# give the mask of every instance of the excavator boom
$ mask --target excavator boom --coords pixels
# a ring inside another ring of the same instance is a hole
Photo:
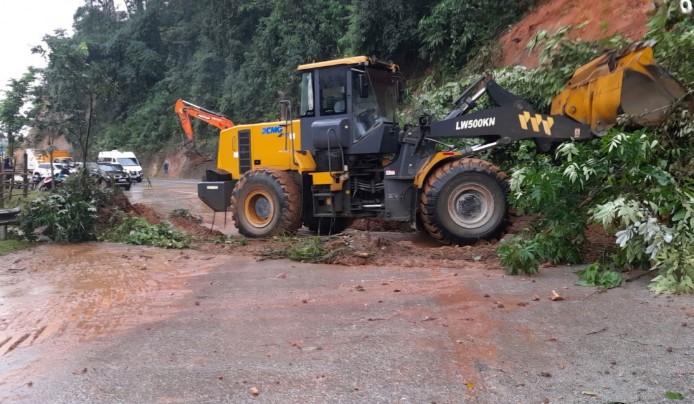
[[[214,126],[221,130],[227,129],[233,127],[234,123],[227,117],[218,113],[211,111],[181,99],[178,99],[175,105],[175,111],[178,115],[183,130],[189,141],[194,141],[194,134],[191,123],[190,117],[194,117]]]
[[[686,96],[686,92],[676,80],[656,64],[653,55],[653,41],[635,43],[624,49],[602,55],[578,69],[562,91],[553,100],[551,110],[552,115],[566,115],[591,127],[593,133],[599,136],[605,133],[607,129],[615,124],[618,115],[625,114],[631,116],[634,123],[643,126],[656,126],[665,119],[671,107]]]
[[[174,108],[179,118],[181,126],[188,140],[185,145],[188,150],[186,154],[197,162],[196,164],[206,161],[212,161],[211,157],[203,155],[196,149],[194,141],[194,134],[190,118],[193,117],[201,120],[222,130],[233,127],[234,123],[227,117],[218,113],[206,109],[181,99],[178,99]]]

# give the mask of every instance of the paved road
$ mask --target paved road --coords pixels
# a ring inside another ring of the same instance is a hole
[[[357,267],[315,265],[238,256],[230,246],[209,247],[206,251],[177,251],[102,243],[75,245],[44,245],[0,258],[0,402],[39,403],[325,403],[418,403],[665,402],[666,391],[681,393],[691,403],[694,392],[694,296],[654,296],[647,290],[648,276],[604,293],[574,286],[576,267],[545,268],[535,278],[507,277],[501,271],[472,267],[449,268],[444,259],[437,268]],[[151,191],[138,185],[132,192],[133,202],[160,203],[163,208],[195,201],[194,181],[153,182]],[[551,290],[557,290],[566,300],[549,301]]]
[[[144,203],[151,207],[157,212],[164,216],[168,215],[174,209],[183,208],[200,217],[210,226],[214,218],[214,228],[228,235],[239,235],[231,220],[231,213],[226,213],[226,226],[224,212],[215,213],[200,200],[197,195],[197,180],[185,179],[170,180],[166,179],[152,179],[138,184],[126,193],[132,203]]]

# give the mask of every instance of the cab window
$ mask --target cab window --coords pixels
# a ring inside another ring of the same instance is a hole
[[[321,116],[343,114],[347,112],[346,107],[346,87],[347,77],[345,69],[341,67],[327,69],[321,70],[319,79],[320,85],[320,106]]]
[[[391,77],[387,71],[367,67],[364,71],[352,69],[352,99],[353,123],[355,142],[359,140],[372,128],[379,124],[386,122],[395,122],[395,111],[397,100],[396,88],[395,83],[396,78]]]
[[[300,85],[301,97],[300,116],[314,116],[315,114],[314,100],[313,89],[313,72],[303,72],[302,77]]]

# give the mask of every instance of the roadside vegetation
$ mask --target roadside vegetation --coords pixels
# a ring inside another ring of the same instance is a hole
[[[619,272],[632,267],[660,271],[650,286],[655,293],[694,293],[694,169],[694,120],[683,102],[674,108],[666,122],[655,128],[633,130],[628,116],[623,116],[619,126],[611,129],[604,137],[587,142],[563,143],[551,154],[538,154],[533,143],[522,143],[512,155],[506,151],[488,156],[512,173],[510,202],[518,214],[533,214],[538,218],[524,234],[505,239],[496,250],[508,273],[536,274],[540,263],[578,263],[586,242],[584,234],[588,224],[598,223],[615,236],[617,248],[581,272],[579,284],[610,288],[622,282]],[[567,27],[554,34],[540,33],[530,46],[542,46],[542,66],[534,70],[504,69],[496,71],[495,75],[501,84],[529,100],[546,113],[551,98],[563,85],[575,69],[608,49],[615,49],[625,44],[622,38],[614,37],[598,42],[570,42],[566,37]],[[691,92],[694,87],[694,68],[682,50],[694,48],[694,24],[673,5],[662,7],[650,22],[646,39],[657,39],[655,58]]]
[[[163,221],[158,224],[151,224],[141,217],[132,217],[128,215],[129,203],[119,187],[101,187],[83,170],[77,174],[70,176],[55,190],[39,193],[38,197],[22,205],[19,228],[24,239],[31,241],[46,238],[59,243],[73,243],[99,240],[171,248],[184,248],[190,246],[190,237],[173,227],[169,222]]]
[[[22,237],[15,231],[15,227],[8,226],[7,239],[3,240],[0,240],[0,256],[19,250],[25,249],[31,247],[33,243]],[[26,197],[24,196],[21,190],[14,193],[10,199],[8,194],[3,200],[3,208],[13,208],[24,205],[31,202],[39,195],[38,191],[29,191]]]
[[[183,232],[173,227],[169,222],[165,221],[155,225],[150,223],[145,219],[141,217],[130,217],[119,214],[111,217],[114,225],[103,232],[99,237],[104,240],[139,245],[146,245],[165,248],[186,248],[190,246],[190,238]]]
[[[600,268],[607,285],[618,283],[613,271],[636,267],[660,271],[650,286],[654,292],[694,293],[694,164],[694,153],[692,112],[679,105],[672,112],[666,122],[655,128],[632,130],[628,116],[623,117],[621,126],[612,129],[603,137],[589,142],[561,144],[551,155],[538,155],[527,145],[521,145],[512,168],[510,203],[520,212],[540,215],[540,219],[523,240],[509,241],[536,253],[540,261],[575,263],[585,242],[584,233],[589,223],[598,223],[615,236],[618,249],[594,265]],[[681,49],[694,49],[694,24],[672,6],[663,8],[651,21],[646,39],[657,39],[656,58],[691,91],[694,86],[694,67],[682,60]],[[536,87],[550,89],[567,78],[556,71],[571,71],[592,58],[606,43],[570,43],[560,33],[558,37],[548,36],[543,54],[547,64],[523,78],[540,81]],[[586,283],[592,270],[588,269],[581,275],[582,282]],[[620,38],[610,38],[606,44],[621,44]],[[507,71],[509,83],[514,81],[513,73]],[[512,268],[518,263],[510,262],[507,268]],[[522,94],[522,89],[516,86],[515,90]]]
[[[33,244],[25,240],[14,238],[9,238],[5,240],[0,240],[0,256],[5,255],[9,253],[27,248],[28,248]]]

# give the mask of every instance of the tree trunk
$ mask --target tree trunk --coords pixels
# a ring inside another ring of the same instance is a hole
[[[87,125],[85,137],[83,144],[83,148],[82,153],[83,170],[81,178],[83,190],[87,190],[87,181],[86,168],[86,163],[89,150],[89,143],[91,131],[93,112],[94,96],[91,90],[89,94],[89,99],[87,119]]]

